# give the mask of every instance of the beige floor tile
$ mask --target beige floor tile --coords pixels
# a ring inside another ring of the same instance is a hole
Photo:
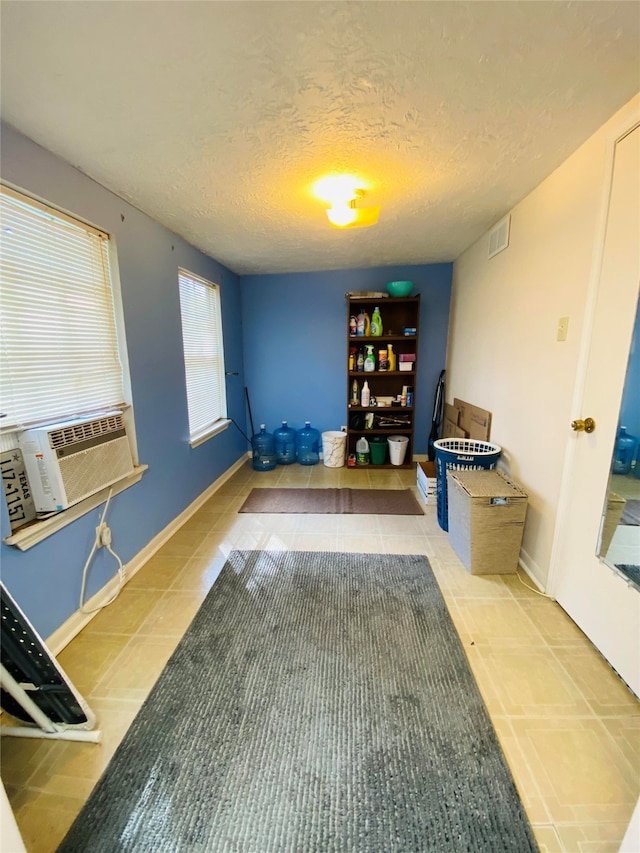
[[[607,716],[601,717],[602,724],[613,738],[636,772],[640,781],[640,715],[615,717]]]
[[[539,645],[542,641],[540,633],[515,600],[506,607],[496,598],[456,598],[456,604],[462,620],[464,634],[469,636],[477,644],[498,647]]]
[[[181,637],[189,626],[206,596],[206,592],[201,587],[193,590],[171,590],[166,592],[161,600],[155,605],[141,625],[138,631],[139,636],[145,635]]]
[[[503,582],[503,575],[471,575],[462,565],[451,562],[442,563],[437,557],[432,563],[432,567],[440,585],[451,596],[457,598],[487,598],[512,599],[510,591]]]
[[[540,718],[510,718],[510,723],[536,780],[554,824],[610,821],[622,823],[628,822],[638,796],[638,775],[599,720],[591,718],[561,718],[555,720]]]
[[[294,550],[303,551],[337,551],[337,534],[324,534],[308,532],[294,534],[293,538]]]
[[[640,704],[619,677],[589,643],[579,648],[564,647],[554,648],[554,653],[581,690],[594,712],[601,716],[630,715],[640,715]]]
[[[16,820],[28,853],[51,853],[56,850],[84,803],[84,798],[54,794],[37,793],[28,803],[17,810],[15,814]]]
[[[336,550],[343,553],[367,553],[374,554],[384,553],[382,539],[379,533],[372,532],[358,534],[338,534],[336,538]]]
[[[485,670],[504,713],[513,716],[537,715],[555,717],[566,715],[590,715],[590,708],[584,697],[550,650],[485,648],[476,646],[483,659]]]
[[[110,668],[128,645],[139,623],[130,624],[131,634],[101,634],[84,629],[79,636],[58,655],[58,661],[78,691],[85,696],[90,696],[97,684]]]
[[[178,637],[158,637],[141,635],[133,638],[125,653],[116,661],[95,687],[92,695],[98,698],[138,701],[145,698],[157,679],[178,642]]]
[[[334,536],[338,533],[338,515],[303,514],[298,516],[298,523],[295,530],[296,533],[305,534],[326,534]]]
[[[162,590],[134,589],[126,585],[113,603],[101,610],[82,631],[87,634],[103,633],[132,635],[136,632],[143,618],[160,598],[164,595]]]
[[[3,736],[0,751],[0,764],[2,780],[6,787],[8,795],[13,805],[20,789],[28,784],[32,776],[41,765],[48,763],[52,748],[54,742],[47,740],[29,739]]]
[[[532,824],[532,828],[538,845],[540,849],[540,853],[568,853],[562,843],[554,827],[547,825]]]
[[[390,554],[407,554],[426,555],[427,545],[425,536],[408,535],[398,536],[384,535],[381,536],[383,545],[383,553]]]
[[[550,646],[580,646],[584,649],[592,649],[589,640],[573,621],[557,603],[534,594],[529,597],[519,599],[522,607]]]
[[[171,588],[175,581],[186,565],[190,557],[180,556],[168,557],[154,555],[145,565],[141,567],[127,583],[127,589],[150,589],[165,590]]]
[[[188,561],[181,573],[176,577],[172,588],[185,591],[190,590],[201,590],[207,593],[218,576],[226,560],[224,556],[221,555],[212,559],[204,557],[202,558],[195,557]]]
[[[189,557],[206,536],[206,530],[198,529],[189,529],[185,530],[183,527],[166,542],[157,552],[157,557]]]
[[[627,823],[621,822],[604,822],[600,823],[568,824],[559,824],[556,829],[563,845],[561,849],[570,853],[618,853],[621,841],[626,831]]]
[[[527,815],[531,824],[546,825],[552,824],[551,816],[544,797],[539,787],[537,778],[521,747],[521,743],[508,718],[498,715],[492,715],[492,721],[497,735]]]

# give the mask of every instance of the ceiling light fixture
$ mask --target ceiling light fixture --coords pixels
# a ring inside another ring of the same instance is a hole
[[[364,190],[354,190],[355,197],[347,201],[334,202],[330,208],[326,211],[330,223],[336,227],[344,228],[349,227],[363,227],[377,224],[380,207],[360,208],[356,208],[356,202],[364,196]]]
[[[357,187],[359,183],[362,187],[362,181],[351,175],[331,175],[317,181],[312,189],[316,196],[330,205],[326,212],[331,224],[340,228],[369,226],[377,223],[380,207],[360,208],[355,205],[365,196],[365,190]]]

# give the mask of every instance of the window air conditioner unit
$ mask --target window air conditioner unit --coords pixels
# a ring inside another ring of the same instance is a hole
[[[37,513],[44,513],[64,510],[131,473],[134,467],[129,443],[121,411],[110,411],[90,418],[71,420],[41,427],[30,428],[19,433],[18,439]]]

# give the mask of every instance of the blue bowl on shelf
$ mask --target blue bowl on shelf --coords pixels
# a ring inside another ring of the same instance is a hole
[[[409,281],[393,281],[386,284],[387,291],[391,297],[405,297],[409,296],[413,287],[413,282]]]

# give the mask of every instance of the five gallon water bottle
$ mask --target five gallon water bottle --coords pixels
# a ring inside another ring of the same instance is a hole
[[[316,465],[319,461],[320,435],[319,431],[311,427],[309,421],[306,420],[304,428],[300,429],[296,434],[297,456],[298,463],[302,465]]]
[[[615,474],[620,474],[624,475],[630,472],[636,449],[639,441],[633,436],[628,434],[625,426],[620,426],[615,445],[612,472]]]
[[[296,462],[296,440],[295,431],[287,425],[287,421],[282,421],[282,426],[274,431],[276,455],[278,464],[287,465]]]
[[[266,424],[260,424],[260,433],[256,434],[252,437],[252,466],[255,471],[265,471],[274,469],[277,464],[275,441],[273,434],[266,432]]]

